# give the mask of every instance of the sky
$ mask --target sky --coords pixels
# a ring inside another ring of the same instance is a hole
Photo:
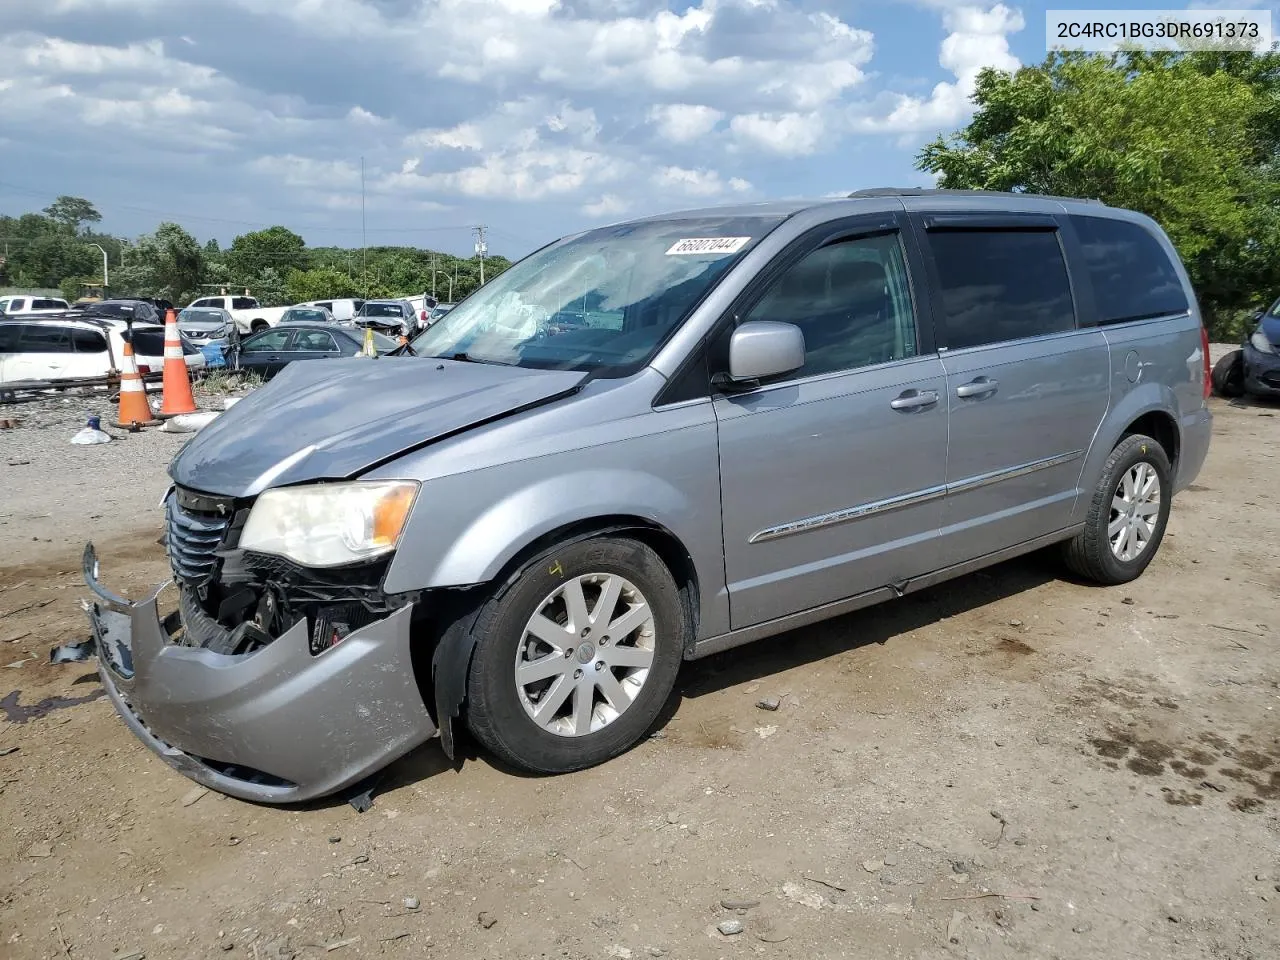
[[[469,255],[476,223],[486,225],[489,253],[518,257],[557,236],[628,217],[726,202],[825,196],[863,187],[932,185],[912,164],[923,143],[966,122],[976,74],[985,66],[1012,69],[1045,57],[1045,10],[1108,3],[994,3],[977,0],[141,0],[0,0],[0,213],[36,211],[61,193],[89,198],[104,215],[102,230],[130,238],[172,219],[206,241],[282,222],[314,245],[407,244]],[[1261,4],[1236,0],[1191,5],[1239,8]],[[1127,9],[1172,5],[1125,0]]]

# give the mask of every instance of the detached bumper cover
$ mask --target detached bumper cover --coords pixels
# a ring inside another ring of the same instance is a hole
[[[90,543],[84,553],[84,580],[99,599],[88,611],[98,649],[100,676],[110,699],[129,729],[170,766],[211,789],[247,800],[271,804],[294,803],[334,793],[363,779],[432,737],[437,732],[417,687],[410,655],[410,605],[347,636],[340,644],[314,657],[309,650],[306,622],[299,623],[266,647],[246,655],[228,656],[172,643],[157,603],[168,582],[134,604],[97,583],[97,559]]]

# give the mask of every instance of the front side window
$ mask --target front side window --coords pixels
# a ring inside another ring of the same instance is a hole
[[[952,350],[1046,335],[1073,329],[1076,323],[1066,265],[1056,231],[1019,229],[930,230],[927,240],[937,268],[941,290],[941,344]]]
[[[27,302],[25,298],[16,298],[10,301],[7,309],[11,312],[17,312],[25,310]]]
[[[242,351],[248,353],[273,352],[283,350],[291,334],[290,330],[275,330],[267,331],[244,342]]]
[[[246,297],[236,297],[232,299],[232,309],[239,310],[250,310],[256,308],[257,304],[254,299]]]
[[[779,321],[798,325],[805,337],[805,365],[789,378],[805,377],[909,358],[917,353],[916,329],[905,260],[897,232],[837,242],[814,250],[788,269],[750,311],[744,320]]]
[[[413,341],[413,351],[420,356],[463,358],[474,361],[615,375],[626,373],[645,363],[731,267],[781,222],[781,216],[713,217],[635,222],[605,227],[561,240],[525,258],[473,293]]]
[[[1189,309],[1188,299],[1175,269],[1163,247],[1150,232],[1137,222],[1078,215],[1071,218],[1082,249],[1086,266],[1092,284],[1100,323],[1108,324],[1152,318],[1185,312]]]

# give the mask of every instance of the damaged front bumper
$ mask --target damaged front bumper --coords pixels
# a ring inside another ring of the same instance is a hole
[[[173,643],[179,615],[161,616],[158,600],[172,582],[166,582],[136,604],[116,595],[98,582],[98,562],[91,543],[84,552],[84,581],[98,598],[87,610],[98,651],[100,677],[111,701],[130,730],[168,764],[205,787],[246,800],[272,804],[291,803],[328,795],[354,784],[431,738],[437,731],[419,691],[411,659],[410,636],[411,604],[349,634],[339,643],[315,655],[310,649],[307,622],[302,620],[266,646],[248,654],[226,655]]]

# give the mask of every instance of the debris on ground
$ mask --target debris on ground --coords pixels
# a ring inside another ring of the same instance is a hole
[[[181,799],[181,805],[184,807],[190,807],[198,801],[209,792],[208,789],[202,786],[196,786],[186,793]]]
[[[735,936],[742,933],[744,929],[743,923],[734,917],[723,921],[717,924],[717,929],[723,936]]]
[[[497,918],[487,911],[481,911],[477,917],[477,921],[482,928],[487,929],[492,928],[497,922]]]
[[[100,428],[100,418],[92,415],[87,421],[86,426],[76,433],[71,439],[70,443],[74,445],[91,445],[104,444],[112,442],[112,437]]]
[[[756,705],[759,709],[772,712],[778,710],[780,706],[780,700],[775,697],[766,697],[757,701]]]

